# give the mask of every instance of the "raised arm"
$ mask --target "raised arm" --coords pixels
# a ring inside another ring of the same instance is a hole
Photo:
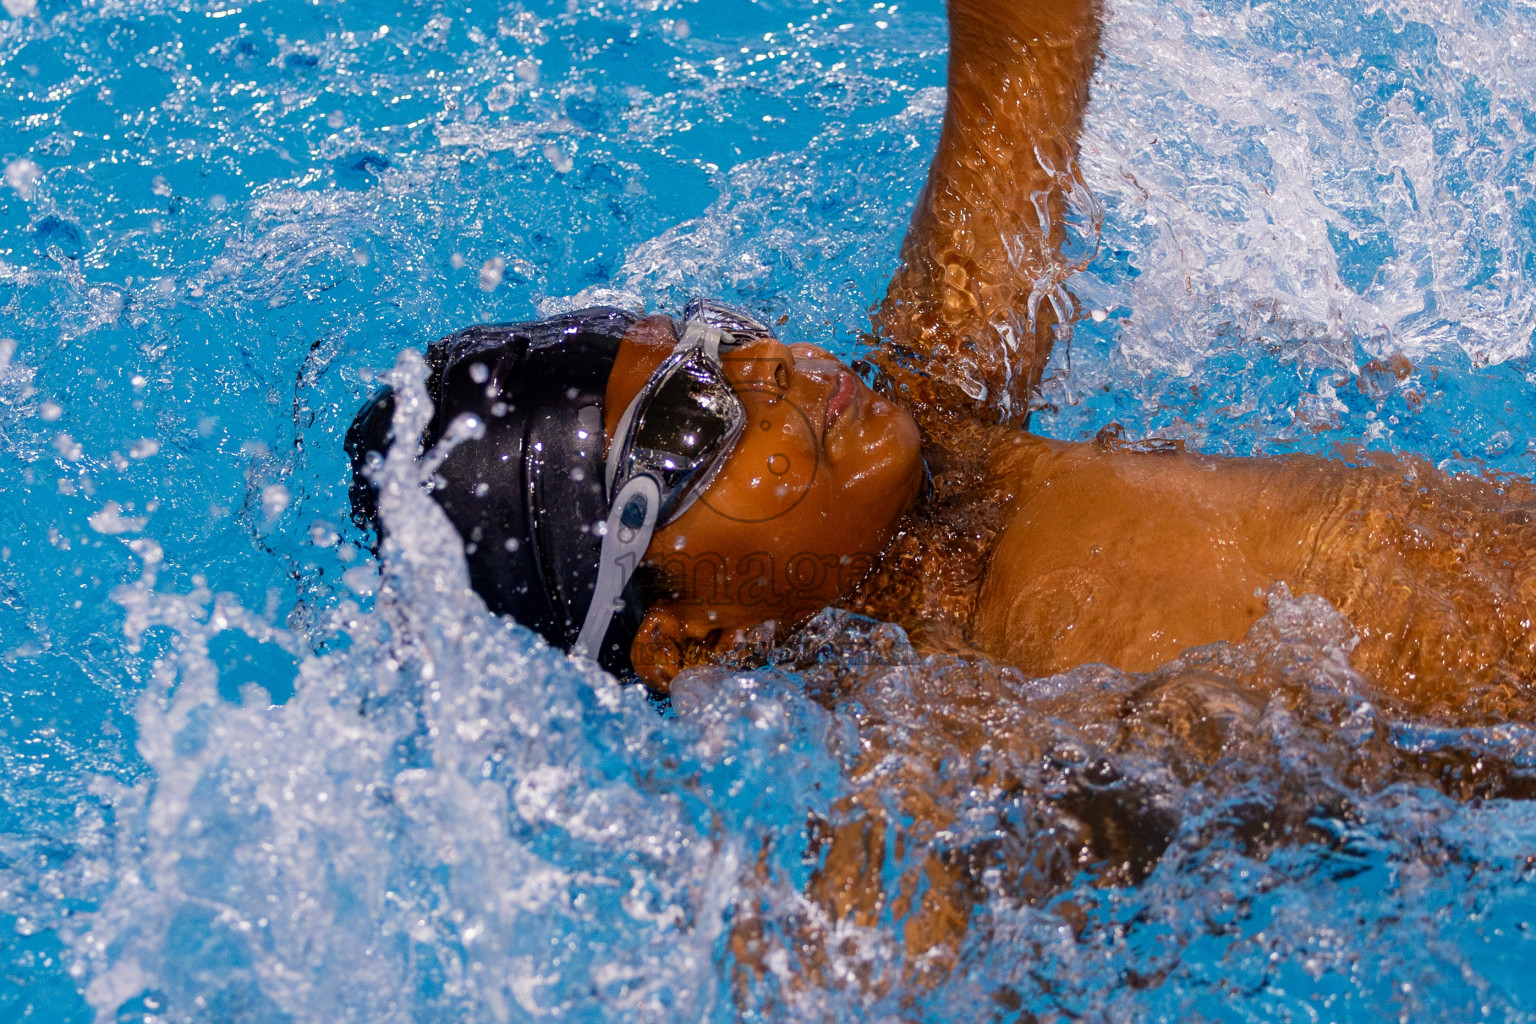
[[[956,416],[1023,426],[1059,322],[1069,311],[1062,283],[1072,268],[1061,251],[1070,196],[1076,193],[1079,208],[1094,209],[1076,166],[1077,142],[1099,41],[1101,0],[949,0],[950,40],[947,105],[938,149],[902,248],[902,261],[876,317],[882,346],[871,359],[928,430]]]

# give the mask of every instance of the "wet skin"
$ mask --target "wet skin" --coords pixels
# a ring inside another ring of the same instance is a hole
[[[1320,593],[1351,620],[1362,638],[1352,661],[1388,696],[1419,712],[1455,716],[1482,702],[1489,710],[1536,667],[1536,571],[1536,502],[1520,486],[1446,480],[1430,467],[1389,460],[1373,467],[1313,458],[1244,459],[1134,450],[1111,443],[1065,443],[998,426],[982,459],[1002,521],[964,631],[976,651],[1042,676],[1094,661],[1144,673],[1203,643],[1240,640],[1265,612],[1269,590],[1282,582],[1296,593]],[[749,430],[695,507],[657,533],[647,557],[675,578],[676,598],[653,603],[631,655],[642,678],[660,690],[684,667],[728,649],[765,621],[788,628],[845,597],[879,556],[918,491],[922,470],[919,433],[911,414],[872,393],[849,369],[816,346],[758,342],[733,352],[725,368],[749,412]],[[674,343],[670,319],[656,317],[628,338],[610,389],[608,409],[622,409]]]
[[[1451,479],[1414,460],[1235,459],[1136,449],[1109,439],[1072,445],[1027,435],[1027,410],[1069,301],[1060,288],[1075,269],[1062,252],[1069,197],[1080,193],[1075,151],[1099,39],[1101,11],[1095,0],[948,0],[951,46],[946,114],[939,144],[901,252],[901,264],[876,315],[881,400],[816,347],[765,345],[739,352],[729,371],[753,417],[746,435],[700,503],[656,536],[647,558],[678,572],[673,594],[651,602],[633,653],[639,675],[655,688],[769,620],[786,627],[845,597],[867,559],[886,551],[858,606],[905,626],[920,647],[984,655],[1038,676],[1097,661],[1131,671],[1151,670],[1196,645],[1241,640],[1266,610],[1265,591],[1278,584],[1327,598],[1359,634],[1350,662],[1380,702],[1454,722],[1536,719],[1536,496],[1528,482]],[[958,864],[931,855],[892,886],[885,879],[891,794],[907,794],[899,814],[934,831],[948,827],[957,809],[932,796],[949,747],[1029,750],[1027,733],[998,726],[1019,708],[1017,693],[982,672],[960,702],[939,676],[916,675],[935,712],[895,758],[870,736],[851,780],[866,786],[835,807],[825,855],[808,888],[828,927],[815,941],[832,942],[842,921],[876,927],[888,911],[900,926],[914,970],[943,972],[966,933],[975,886]],[[676,340],[669,320],[653,317],[627,337],[607,394],[608,430]],[[1205,678],[1188,690],[1191,736],[1233,707],[1262,708],[1269,696]],[[748,907],[742,907],[731,948],[747,971],[764,971]],[[920,484],[919,436],[936,478],[932,508],[902,519]],[[783,575],[797,557],[848,571],[812,573],[801,586]],[[1115,698],[1096,707],[1088,694],[1079,713],[1094,721],[1130,714]],[[855,697],[878,719],[883,696],[873,688]]]
[[[678,670],[725,649],[766,621],[789,629],[820,608],[843,599],[890,540],[920,484],[919,429],[936,472],[940,505],[970,503],[987,526],[965,538],[914,518],[903,529],[932,536],[912,574],[921,599],[878,609],[923,639],[935,608],[950,612],[963,646],[1038,675],[1092,662],[1146,672],[1192,646],[1240,639],[1266,609],[1265,591],[1278,583],[1326,598],[1350,619],[1362,638],[1353,661],[1384,694],[1423,714],[1509,716],[1536,705],[1536,503],[1527,484],[1457,483],[1411,461],[1352,467],[1323,459],[1227,459],[1048,441],[1025,434],[1028,404],[1052,344],[1058,313],[1049,299],[1075,268],[1060,251],[1069,197],[1081,184],[1074,157],[1098,41],[1100,13],[1093,0],[995,3],[952,0],[948,99],[940,143],[902,248],[902,262],[875,320],[882,343],[869,357],[882,373],[882,399],[816,346],[763,342],[732,352],[726,368],[749,410],[749,428],[702,501],[655,536],[647,557],[674,577],[671,599],[652,600],[632,657],[642,679],[663,690]],[[631,332],[609,387],[607,413],[613,422],[676,340],[669,320],[652,317]],[[956,537],[982,552],[975,572],[940,571]]]
[[[1241,639],[1268,608],[1267,593],[1281,583],[1296,594],[1321,594],[1346,617],[1359,636],[1349,660],[1379,695],[1422,715],[1465,721],[1530,717],[1536,665],[1536,497],[1525,482],[1446,478],[1427,463],[1377,456],[1373,466],[1302,456],[1280,459],[1208,457],[1180,451],[1144,452],[1099,443],[1062,444],[1014,432],[991,462],[1010,498],[969,627],[974,644],[1038,677],[1096,661],[1134,672],[1150,672],[1194,646]]]
[[[630,654],[638,674],[652,686],[663,690],[680,668],[738,644],[752,629],[772,620],[789,629],[846,594],[869,571],[917,493],[922,477],[920,438],[915,421],[904,409],[875,395],[850,369],[818,346],[758,340],[727,351],[721,359],[725,372],[747,410],[747,426],[723,468],[691,508],[656,532],[646,558],[667,579],[672,598],[652,601]],[[619,416],[676,342],[670,317],[643,320],[625,339],[611,377],[605,404],[610,442]]]

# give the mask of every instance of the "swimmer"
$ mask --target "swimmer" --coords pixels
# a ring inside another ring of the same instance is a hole
[[[1536,687],[1536,503],[1527,482],[1447,478],[1420,461],[1371,455],[1364,466],[1316,458],[1224,458],[1185,453],[1176,444],[1124,443],[1110,427],[1089,443],[1052,442],[1026,432],[1029,404],[1068,306],[1060,244],[1069,191],[1082,187],[1075,152],[1099,40],[1100,11],[1093,0],[951,0],[948,94],[941,136],[864,364],[874,387],[817,345],[786,338],[748,314],[696,299],[678,320],[598,308],[530,324],[471,327],[432,346],[430,389],[438,414],[423,443],[430,447],[457,415],[474,413],[488,429],[446,459],[436,497],[465,540],[473,584],[491,608],[664,694],[675,676],[772,629],[784,634],[827,605],[840,604],[904,625],[922,648],[981,655],[1041,676],[1090,662],[1146,672],[1196,645],[1239,640],[1261,615],[1276,584],[1327,598],[1359,632],[1352,664],[1386,696],[1415,712],[1449,718],[1529,716]],[[366,456],[388,445],[388,393],[360,413],[348,438],[356,470],[354,505],[372,516]]]
[[[1536,719],[1536,495],[1528,481],[1447,477],[1418,459],[1360,454],[1354,464],[1314,457],[1228,458],[1190,454],[1174,443],[1125,441],[1111,425],[1085,444],[1049,440],[1027,433],[1028,409],[1058,330],[1071,314],[1061,244],[1069,194],[1083,187],[1075,155],[1101,28],[1095,0],[951,0],[948,94],[940,141],[860,371],[744,312],[696,298],[676,318],[595,308],[532,323],[470,327],[431,346],[428,388],[437,412],[421,443],[429,449],[461,414],[478,417],[484,434],[457,446],[438,471],[435,496],[464,541],[472,583],[490,608],[535,629],[550,642],[664,694],[684,670],[782,636],[832,604],[902,625],[921,650],[988,660],[1040,677],[1094,662],[1145,673],[1200,645],[1241,641],[1281,587],[1330,601],[1359,635],[1349,658],[1381,705],[1454,724]],[[964,934],[975,886],[962,865],[929,856],[921,880],[884,893],[880,874],[892,806],[907,820],[944,828],[953,814],[930,785],[944,773],[944,744],[1027,747],[1009,686],[969,677],[966,706],[946,706],[931,727],[946,740],[907,735],[905,753],[884,765],[878,741],[855,776],[881,779],[842,801],[809,890],[829,921],[873,925],[884,911],[904,918],[904,943],[917,962],[941,966]],[[388,445],[392,396],[385,391],[360,411],[348,436],[358,517],[377,525],[369,466]],[[751,913],[743,911],[732,937],[738,963],[757,963]],[[889,910],[920,891],[920,906]],[[1145,842],[1154,860],[1166,836]],[[1188,694],[1213,692],[1197,679]]]

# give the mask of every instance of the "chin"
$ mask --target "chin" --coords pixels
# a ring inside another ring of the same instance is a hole
[[[878,446],[882,457],[880,461],[888,462],[890,469],[889,485],[898,493],[902,493],[904,485],[907,497],[902,510],[916,495],[921,483],[923,466],[921,433],[914,419],[903,407],[889,405],[890,413],[882,417],[883,436]]]

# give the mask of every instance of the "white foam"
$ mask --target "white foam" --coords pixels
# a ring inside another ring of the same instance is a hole
[[[681,762],[684,775],[745,756],[760,767],[781,752],[812,707],[748,718],[740,705],[709,725],[727,739],[703,761],[669,737],[641,694],[530,639],[530,634],[490,615],[471,590],[458,536],[423,486],[436,463],[401,442],[377,469],[386,540],[380,596],[373,612],[344,601],[330,614],[328,628],[351,643],[342,654],[309,654],[297,636],[200,587],[182,595],[158,589],[161,550],[151,542],[134,542],[144,564],[142,579],[118,590],[130,642],[163,625],[176,637],[134,714],[147,772],[135,786],[102,783],[117,824],[97,834],[103,886],[99,910],[66,929],[92,1004],[104,1017],[147,987],[169,1003],[168,1019],[193,1019],[212,999],[237,998],[262,1020],[283,1013],[298,1021],[413,1021],[441,1013],[491,1020],[603,1012],[634,1020],[696,1019],[718,1011],[717,949],[742,861],[739,836],[713,830],[714,813],[678,787],[675,771],[634,759],[641,749]],[[292,700],[274,707],[252,687],[238,706],[223,699],[209,646],[231,629],[298,659]],[[396,437],[418,437],[431,413],[420,355],[407,350],[389,379],[397,390]],[[465,421],[450,436],[472,437],[478,424]]]
[[[1536,321],[1536,293],[1522,270],[1536,244],[1517,207],[1530,140],[1524,126],[1536,101],[1529,40],[1536,16],[1522,8],[1402,2],[1345,11],[1208,6],[1195,0],[1165,4],[1128,0],[1112,5],[1082,151],[1090,183],[1111,208],[1104,243],[1128,253],[1138,273],[1122,301],[1132,310],[1119,339],[1131,363],[1190,375],[1215,346],[1262,337],[1350,368],[1356,342],[1373,356],[1397,349],[1412,358],[1456,347],[1480,365],[1527,355]],[[1392,252],[1361,290],[1341,272],[1341,238],[1353,245],[1390,241]],[[1352,32],[1358,24],[1370,61],[1386,52],[1387,70],[1363,62]],[[1428,67],[1411,47],[1431,32],[1437,42]],[[1290,33],[1275,45],[1282,17],[1301,27],[1299,44]],[[1381,42],[1376,36],[1407,26],[1411,33]],[[1474,96],[1479,87],[1491,97],[1485,112]],[[1285,324],[1278,335],[1265,327],[1277,315]]]

